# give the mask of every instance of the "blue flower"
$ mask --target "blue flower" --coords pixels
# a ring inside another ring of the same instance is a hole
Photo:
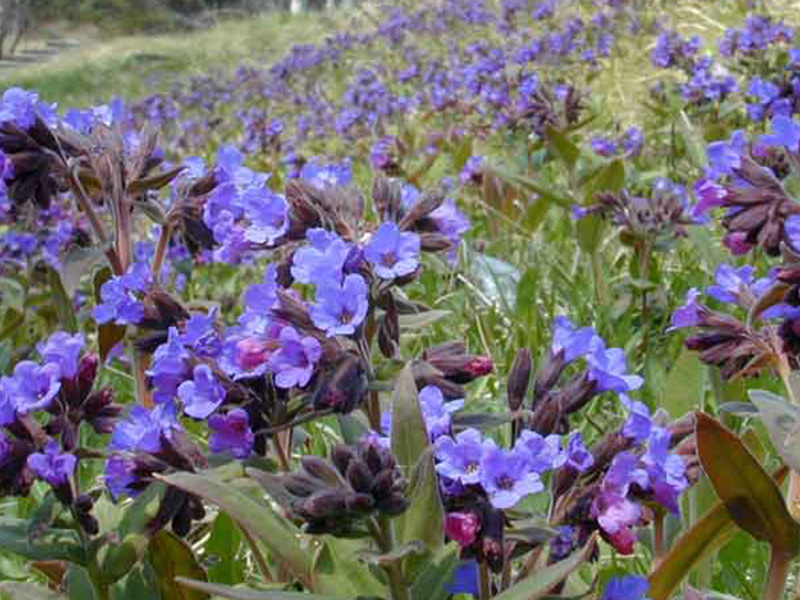
[[[310,336],[301,337],[293,327],[287,326],[281,330],[279,338],[280,347],[269,356],[268,365],[275,376],[275,384],[280,388],[288,389],[294,387],[303,387],[307,385],[313,375],[315,366],[322,355],[322,349],[318,341]]]
[[[55,363],[49,363],[43,366],[31,361],[21,361],[15,367],[13,374],[13,382],[10,382],[10,393],[14,407],[19,414],[26,414],[48,408],[60,391],[61,368]]]
[[[151,410],[139,405],[132,406],[126,419],[119,421],[112,434],[109,446],[112,450],[140,451],[150,453],[158,453],[161,449],[161,434],[168,434],[170,430],[179,428],[176,416],[176,409],[172,403],[166,403]]]
[[[462,561],[453,573],[449,582],[445,584],[445,590],[451,594],[469,594],[475,597],[479,596],[479,587],[478,564],[475,560],[469,561]]]
[[[335,234],[320,228],[314,228],[307,231],[306,237],[310,245],[299,249],[295,252],[291,269],[292,278],[301,283],[319,285],[331,282],[340,283],[345,263],[351,251],[351,246]]]
[[[575,432],[570,437],[567,446],[567,458],[566,465],[580,472],[587,470],[594,464],[594,457],[584,444],[580,432]]]
[[[198,419],[204,419],[216,410],[224,401],[226,393],[222,385],[218,382],[211,369],[207,364],[196,365],[193,371],[193,381],[183,381],[177,389],[177,394],[183,403],[184,411],[188,416]]]
[[[27,461],[28,467],[41,478],[53,486],[60,486],[68,483],[70,478],[74,472],[77,461],[77,459],[73,454],[59,452],[60,448],[57,442],[51,441],[45,446],[44,453],[34,453],[28,456]]]
[[[391,222],[386,222],[381,224],[364,250],[364,256],[373,266],[376,275],[382,279],[389,280],[411,274],[419,267],[420,239],[418,235],[412,232],[401,232],[396,224]]]
[[[798,145],[800,145],[800,123],[795,122],[791,117],[783,115],[775,115],[771,121],[771,134],[763,135],[759,138],[760,143],[766,146],[783,146],[794,152],[798,151]]]
[[[589,354],[597,343],[602,343],[593,328],[587,327],[576,329],[567,317],[559,316],[554,319],[553,324],[552,353],[556,355],[563,350],[565,361],[570,362],[582,356]]]
[[[209,439],[209,448],[214,453],[229,452],[234,458],[245,459],[250,455],[255,437],[249,426],[249,418],[247,412],[239,408],[235,408],[225,415],[215,414],[209,418],[208,423],[212,433]]]
[[[514,444],[514,452],[525,458],[528,468],[537,473],[542,473],[559,468],[565,464],[568,458],[567,453],[562,449],[560,436],[552,434],[545,437],[531,430],[524,430]]]
[[[646,595],[649,588],[649,583],[647,579],[643,577],[626,575],[621,577],[617,576],[612,577],[606,585],[601,600],[647,600]]]
[[[511,508],[525,496],[542,491],[544,487],[538,474],[528,469],[526,458],[518,453],[505,451],[492,445],[484,453],[481,459],[480,470],[480,483],[489,497],[490,502],[495,508],[504,509]]]
[[[701,313],[705,311],[704,307],[697,302],[700,293],[696,288],[692,288],[688,291],[685,303],[674,311],[671,317],[671,325],[670,330],[687,327],[692,327],[698,325]]]
[[[444,396],[439,388],[433,385],[427,385],[419,393],[420,405],[430,438],[435,439],[450,432],[451,424],[451,414],[462,408],[465,400],[461,399],[445,402]]]
[[[653,427],[649,408],[644,403],[632,400],[622,393],[620,399],[629,412],[628,418],[623,426],[622,432],[625,437],[632,438],[636,444],[647,440]]]
[[[747,138],[745,132],[741,130],[736,130],[728,141],[713,142],[707,146],[707,155],[709,163],[709,177],[714,179],[724,175],[730,175],[734,169],[740,168],[741,162],[741,156],[747,145]]]
[[[242,194],[246,217],[250,220],[250,224],[245,233],[245,239],[253,243],[272,245],[288,230],[289,223],[287,202],[284,198],[264,188],[249,188]]]
[[[174,398],[180,384],[185,380],[187,375],[185,361],[189,359],[189,354],[184,348],[180,335],[176,327],[170,327],[168,334],[168,340],[157,348],[154,355],[152,366],[146,373],[152,380],[154,391],[153,397],[156,402],[166,402]]]
[[[330,281],[324,281],[318,288],[316,294],[316,302],[311,306],[310,313],[315,326],[325,332],[328,336],[353,334],[358,326],[363,322],[369,309],[368,290],[366,282],[360,275],[352,274],[346,276],[342,284]]]
[[[722,264],[717,267],[715,274],[715,285],[710,286],[706,289],[706,293],[710,296],[724,303],[738,303],[743,293],[749,290],[750,285],[753,281],[753,273],[754,269],[751,265],[746,265],[738,269],[726,264]]]
[[[79,333],[74,335],[64,332],[56,332],[50,336],[47,340],[38,344],[37,349],[40,356],[45,363],[53,363],[58,364],[62,378],[72,378],[77,374],[80,357],[84,348],[85,340],[84,335]]]
[[[599,339],[591,353],[586,357],[590,367],[589,376],[591,381],[595,381],[597,385],[596,391],[599,393],[605,391],[613,391],[619,393],[632,391],[638,389],[645,381],[639,376],[626,373],[627,368],[625,355],[623,350],[619,348],[606,348],[604,343]]]
[[[480,483],[480,463],[484,452],[489,446],[484,440],[482,434],[477,430],[470,428],[458,433],[454,439],[448,436],[441,436],[435,441],[436,456],[439,461],[436,466],[436,471],[442,476],[466,485]]]

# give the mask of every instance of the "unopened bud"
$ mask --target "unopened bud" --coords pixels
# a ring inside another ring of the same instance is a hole
[[[529,386],[532,367],[532,361],[530,349],[522,348],[518,351],[507,379],[507,402],[510,410],[515,411],[519,410],[524,402],[525,397]]]

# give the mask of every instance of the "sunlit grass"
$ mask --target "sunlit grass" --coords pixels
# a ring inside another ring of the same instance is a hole
[[[322,17],[318,14],[294,17],[286,13],[269,13],[252,19],[224,21],[205,31],[152,36],[141,35],[121,37],[108,41],[87,42],[83,47],[62,52],[39,63],[16,67],[0,73],[0,89],[15,86],[36,89],[45,100],[58,102],[62,106],[84,107],[118,96],[129,99],[145,95],[196,74],[206,74],[218,70],[230,70],[242,64],[266,67],[284,54],[294,44],[316,41],[334,28],[331,16]]]

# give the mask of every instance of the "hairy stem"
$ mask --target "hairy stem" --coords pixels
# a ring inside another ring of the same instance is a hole
[[[381,565],[387,576],[392,600],[411,600],[409,587],[406,583],[404,578],[402,565],[400,561],[394,561]],[[386,554],[391,552],[396,544],[393,527],[390,519],[383,517],[379,517],[376,524],[374,521],[370,524],[370,529],[375,540],[382,553]]]
[[[485,561],[479,562],[479,600],[487,600],[491,597],[490,580],[490,575],[488,567]]]
[[[137,404],[149,408],[153,408],[154,404],[151,396],[147,389],[146,375],[147,361],[146,357],[134,347],[131,347],[131,353],[134,381],[134,391]]]
[[[657,510],[653,521],[654,553],[656,560],[660,559],[665,555],[667,550],[666,546],[665,529],[666,513],[662,510]]]
[[[780,600],[783,596],[786,586],[786,582],[791,563],[791,555],[779,552],[772,548],[768,576],[763,595],[763,600]]]
[[[156,247],[151,269],[151,274],[154,282],[158,282],[166,254],[169,240],[171,236],[172,229],[168,223],[165,223],[162,227],[158,242]]]

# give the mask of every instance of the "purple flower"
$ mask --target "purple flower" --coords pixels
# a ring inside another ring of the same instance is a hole
[[[212,433],[209,439],[209,448],[214,453],[229,452],[234,458],[245,459],[250,455],[255,437],[249,426],[249,418],[246,411],[239,408],[234,408],[225,415],[215,414],[209,418],[208,423]]]
[[[678,499],[680,495],[689,485],[685,475],[686,466],[682,458],[678,455],[669,453],[671,435],[668,430],[660,427],[652,427],[648,441],[648,449],[642,457],[642,462],[646,468],[649,479],[649,486],[658,502],[675,514],[679,513]]]
[[[56,332],[50,336],[47,340],[38,344],[37,349],[40,356],[45,363],[53,363],[58,364],[62,378],[72,378],[77,374],[80,357],[84,348],[85,340],[84,335],[79,333],[74,335],[64,332]]]
[[[437,209],[430,213],[429,217],[435,224],[440,233],[446,237],[453,245],[454,248],[458,246],[464,233],[469,230],[470,226],[469,220],[458,208],[453,200],[448,198]],[[455,251],[451,250],[449,257],[452,263],[455,258]],[[414,189],[410,186],[404,186],[403,193],[409,188]]]
[[[299,249],[294,253],[291,273],[294,279],[300,283],[320,285],[329,282],[340,283],[345,263],[351,251],[351,246],[335,234],[320,228],[314,228],[307,231],[306,237],[310,245]]]
[[[193,381],[185,381],[180,384],[177,390],[177,394],[183,403],[184,411],[188,416],[198,419],[204,419],[216,410],[224,401],[226,394],[224,387],[219,383],[208,365],[203,364],[195,366],[193,373]]]
[[[146,373],[152,380],[154,391],[153,397],[156,402],[161,403],[166,402],[174,398],[179,386],[186,378],[186,368],[185,361],[189,358],[189,354],[184,348],[180,335],[176,327],[170,327],[168,335],[168,341],[158,347],[155,352],[152,367]]]
[[[647,489],[648,481],[647,473],[638,466],[638,457],[627,452],[621,452],[615,456],[611,465],[602,482],[599,495],[595,497],[592,507],[592,511],[602,529],[612,536],[624,529],[628,528],[637,523],[641,514],[641,509],[637,504],[627,499],[628,492],[632,483],[636,483],[643,489]]]
[[[485,160],[483,156],[478,155],[474,156],[471,156],[466,162],[461,172],[459,177],[462,184],[467,185],[471,183],[476,185],[481,183],[483,176],[484,164]]]
[[[591,353],[587,357],[590,367],[589,378],[597,383],[596,392],[611,391],[619,393],[637,390],[643,383],[643,379],[636,375],[625,374],[627,367],[624,351],[619,348],[606,348],[604,343],[599,339]]]
[[[57,396],[61,387],[60,379],[61,375],[60,367],[55,363],[49,363],[43,366],[31,361],[21,361],[16,365],[13,375],[13,380],[10,384],[10,392],[13,404],[17,412],[23,415],[47,408]]]
[[[775,115],[771,121],[771,134],[763,135],[759,138],[759,142],[766,146],[783,146],[787,148],[792,152],[796,152],[800,143],[800,124],[794,121],[791,117],[782,115]]]
[[[537,473],[541,473],[559,468],[566,463],[568,456],[561,446],[561,439],[558,435],[552,434],[545,437],[531,430],[524,430],[515,443],[513,451],[525,458],[529,469]]]
[[[747,138],[745,132],[741,130],[736,130],[728,141],[713,142],[707,146],[707,155],[709,162],[709,177],[713,179],[725,175],[730,175],[734,169],[739,168],[741,161],[741,156],[747,145]]]
[[[451,594],[468,594],[476,597],[480,594],[479,583],[478,563],[474,560],[469,561],[462,561],[459,565],[453,572],[449,582],[445,584],[446,591]]]
[[[563,350],[564,354],[564,358],[568,363],[591,352],[594,345],[600,340],[592,327],[585,327],[576,329],[567,317],[559,316],[554,319],[553,326],[552,353],[556,355]]]
[[[599,155],[605,157],[609,157],[617,154],[618,148],[615,141],[606,137],[596,137],[591,140],[590,144],[594,152]]]
[[[446,402],[440,389],[433,385],[429,385],[420,390],[419,396],[420,405],[427,428],[431,439],[435,439],[450,432],[451,422],[451,414],[463,407],[464,403],[463,399]]]
[[[724,187],[708,179],[701,179],[696,182],[694,186],[694,191],[698,198],[698,201],[694,208],[693,213],[694,217],[699,217],[709,210],[713,208],[724,206],[727,200],[727,192]]]
[[[671,325],[670,330],[687,327],[692,327],[698,324],[701,312],[705,310],[701,305],[696,302],[701,293],[695,288],[691,288],[687,293],[685,304],[676,309],[671,317]]]
[[[369,308],[368,289],[366,282],[360,275],[352,274],[345,277],[344,282],[340,285],[331,281],[324,281],[318,288],[316,294],[316,302],[311,306],[310,313],[314,324],[328,336],[353,334],[365,318]]]
[[[303,166],[299,176],[318,188],[325,188],[331,186],[348,186],[352,179],[352,171],[349,163],[322,165],[310,161]]]
[[[267,188],[248,188],[243,195],[246,217],[250,220],[250,224],[245,233],[245,239],[253,243],[272,245],[287,231],[289,224],[287,203],[283,197],[272,193]]]
[[[146,290],[149,284],[149,266],[144,263],[133,263],[124,275],[113,277],[101,286],[101,298],[102,302],[95,307],[92,314],[98,324],[104,324],[112,321],[120,325],[137,324],[144,316],[144,305],[136,299],[135,294]]]
[[[279,337],[280,345],[279,349],[270,355],[268,362],[269,369],[275,374],[275,383],[278,387],[286,389],[294,387],[303,387],[307,385],[313,375],[315,366],[322,354],[322,349],[318,341],[310,336],[301,337],[299,333],[292,327],[287,326],[282,329]]]
[[[419,267],[420,239],[418,235],[412,232],[401,232],[396,224],[391,222],[386,222],[381,224],[364,250],[365,257],[373,265],[376,275],[381,278],[389,280],[411,274]]]
[[[455,435],[455,440],[448,436],[442,436],[435,440],[436,457],[440,460],[436,466],[436,470],[439,475],[459,482],[465,485],[480,483],[480,462],[484,452],[492,444],[484,441],[481,433],[477,430],[469,428]]]
[[[784,227],[785,237],[795,251],[800,251],[800,215],[793,214],[788,217],[784,223]]]
[[[59,486],[67,484],[75,469],[77,459],[74,455],[67,453],[63,454],[59,452],[60,448],[57,442],[51,441],[45,446],[44,453],[34,453],[28,456],[27,461],[27,465],[37,475],[48,483],[53,486]]]
[[[626,575],[621,577],[617,576],[612,577],[606,585],[601,600],[647,600],[646,595],[649,588],[649,583],[647,579],[643,577]]]
[[[580,472],[582,472],[591,467],[594,463],[594,459],[591,453],[586,447],[583,442],[582,436],[579,432],[575,432],[570,437],[567,446],[567,458],[566,465]]]
[[[208,314],[200,313],[195,313],[186,321],[185,330],[180,339],[182,345],[190,348],[200,356],[213,357],[217,356],[221,349],[221,340],[214,326],[217,310],[215,307]]]
[[[140,480],[134,475],[135,463],[132,459],[113,454],[107,461],[105,465],[104,481],[114,501],[123,495],[127,495],[133,497],[142,491],[135,486]]]
[[[15,393],[16,381],[11,377],[4,376],[0,378],[0,426],[10,425],[16,421]]]
[[[624,425],[622,432],[625,437],[632,438],[636,443],[640,443],[648,439],[653,425],[651,419],[650,410],[644,403],[632,400],[622,393],[620,399],[629,412],[629,416]]]
[[[526,458],[515,452],[506,452],[499,448],[492,446],[485,451],[481,459],[480,470],[480,482],[488,495],[491,503],[495,508],[504,509],[512,507],[525,496],[542,491],[544,487],[537,473],[527,469]]]
[[[248,331],[263,334],[272,322],[271,310],[278,306],[278,299],[277,268],[275,264],[269,264],[264,272],[263,283],[259,284],[252,284],[244,294],[245,311],[239,318],[239,323],[243,325]]]
[[[26,130],[33,126],[36,120],[36,112],[38,100],[38,95],[34,92],[28,92],[19,88],[9,88],[3,93],[2,103],[0,103],[0,123],[12,122],[21,129]]]
[[[753,274],[754,268],[748,265],[738,268],[738,269],[726,264],[722,264],[717,267],[715,274],[716,284],[708,287],[705,293],[723,303],[738,303],[742,293],[748,290],[753,280]]]
[[[133,406],[128,414],[127,418],[118,422],[112,433],[109,447],[113,450],[141,451],[155,454],[161,450],[161,435],[179,427],[176,417],[176,411],[173,403],[166,403],[151,410],[139,405]]]

